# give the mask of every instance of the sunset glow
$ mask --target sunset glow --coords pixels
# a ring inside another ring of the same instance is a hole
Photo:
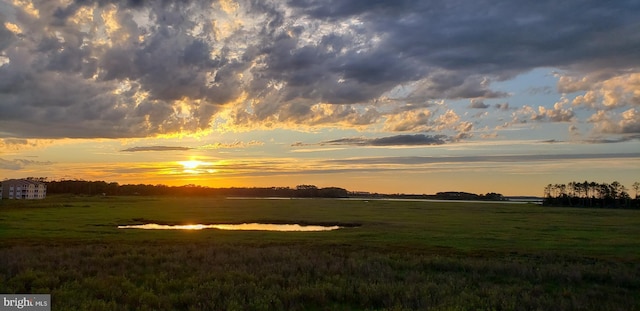
[[[194,169],[196,168],[204,162],[192,160],[190,161],[185,161],[177,162],[184,166],[185,169]]]
[[[640,176],[640,65],[638,56],[638,6],[628,2],[553,3],[490,2],[453,4],[443,1],[409,1],[401,5],[389,0],[375,5],[354,1],[268,1],[260,5],[250,1],[158,1],[83,2],[14,0],[0,3],[0,179],[32,177],[96,180],[112,182],[223,187],[292,187],[303,184],[385,193],[434,193],[442,191],[497,192],[507,195],[541,195],[545,185],[576,180],[617,181],[629,188]]]

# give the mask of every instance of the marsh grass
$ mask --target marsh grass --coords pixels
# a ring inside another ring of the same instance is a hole
[[[447,202],[352,201],[324,199],[271,200],[230,200],[211,198],[129,197],[90,197],[56,196],[40,201],[0,201],[0,237],[6,240],[27,242],[72,240],[70,241],[223,241],[240,243],[249,241],[272,242],[302,242],[318,244],[358,244],[373,247],[403,246],[413,248],[439,248],[472,251],[482,250],[503,251],[551,251],[569,254],[639,259],[640,252],[640,211],[541,207],[537,205]],[[271,223],[347,224],[361,225],[329,232],[300,233],[246,232],[222,232],[218,230],[203,230],[199,232],[145,232],[117,229],[118,225],[139,224],[142,219],[166,224],[225,223],[260,222]]]
[[[139,245],[123,243],[63,246],[14,246],[0,249],[0,293],[52,293],[56,309],[119,310],[221,309],[264,310],[350,309],[521,310],[632,310],[640,308],[640,270],[636,264],[552,255],[468,256],[462,253],[441,255],[435,253],[383,251],[351,246],[277,245],[233,245],[210,243]]]
[[[637,211],[558,209],[529,205],[411,202],[316,200],[231,200],[199,198],[75,197],[66,196],[39,201],[0,202],[0,293],[52,293],[55,310],[292,310],[379,309],[402,310],[640,310],[640,217]],[[180,231],[118,230],[116,225],[136,223],[136,219],[150,219],[172,223],[235,223],[249,220],[321,223],[356,223],[362,226],[326,232],[237,232],[216,230]]]

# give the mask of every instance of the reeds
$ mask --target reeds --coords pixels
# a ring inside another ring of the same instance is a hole
[[[146,245],[114,243],[41,246],[10,246],[0,249],[0,293],[51,293],[54,309],[97,310],[306,310],[364,309],[503,310],[640,310],[640,268],[637,264],[610,260],[552,255],[536,255],[493,253],[444,253],[421,251],[365,248],[341,245],[271,244],[161,243]]]

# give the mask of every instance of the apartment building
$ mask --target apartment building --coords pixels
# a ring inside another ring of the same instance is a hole
[[[44,199],[46,196],[46,184],[37,181],[25,179],[11,179],[2,181],[2,184],[0,192],[0,197],[3,199]]]

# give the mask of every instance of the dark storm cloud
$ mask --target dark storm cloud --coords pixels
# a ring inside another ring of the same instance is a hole
[[[135,152],[154,151],[185,151],[193,149],[193,148],[186,147],[172,146],[136,146],[138,147],[133,147],[121,150],[119,151],[124,152]]]
[[[120,43],[109,47],[97,47],[88,33],[73,28],[63,21],[91,1],[79,1],[65,8],[60,7],[52,13],[44,10],[44,6],[54,6],[55,1],[40,4],[40,19],[35,20],[24,14],[17,18],[22,30],[33,34],[27,39],[17,41],[4,52],[11,61],[0,68],[0,120],[8,127],[4,132],[15,137],[140,137],[183,130],[192,131],[208,127],[211,118],[217,110],[214,106],[229,100],[239,91],[227,83],[215,88],[209,87],[203,71],[213,68],[214,60],[204,59],[209,47],[205,42],[188,34],[193,24],[188,18],[190,11],[180,4],[168,5],[157,3],[148,6],[149,14],[156,23],[150,29],[137,24],[131,12],[121,8],[116,11],[115,17],[121,29],[113,35],[113,39],[121,39]],[[191,119],[180,118],[172,101],[185,99],[206,100],[206,104],[190,106],[193,115]],[[148,35],[148,39],[142,45],[136,41],[140,35]],[[133,98],[137,93],[149,94],[135,102]],[[132,1],[116,2],[124,6],[135,5]],[[99,24],[103,17],[94,16]],[[222,72],[226,69],[222,65],[217,69]]]
[[[289,0],[291,6],[300,8],[306,13],[316,18],[327,19],[339,19],[356,15],[360,15],[375,12],[393,13],[397,14],[407,10],[414,6],[416,1],[410,0],[352,0],[348,1],[334,0],[325,1],[309,0]]]
[[[394,47],[408,57],[416,57],[427,63],[453,70],[471,69],[475,72],[492,73],[508,75],[521,70],[541,66],[563,66],[584,61],[590,62],[600,60],[611,64],[619,63],[611,53],[637,62],[639,57],[636,52],[639,45],[637,29],[639,23],[636,17],[640,6],[637,1],[617,1],[613,2],[573,0],[565,1],[560,5],[555,1],[499,1],[489,0],[472,2],[443,0],[430,1],[410,0],[398,2],[394,0],[371,1],[353,0],[340,1],[305,0],[289,2],[303,12],[316,18],[349,17],[359,17],[375,31],[385,35],[385,45]],[[595,39],[601,40],[597,46],[592,43]]]
[[[319,145],[344,145],[367,146],[410,146],[433,145],[439,145],[444,144],[451,139],[445,135],[431,135],[417,134],[415,135],[400,135],[376,138],[345,138],[320,142]]]
[[[53,0],[33,3],[40,16],[31,15],[19,6],[12,7],[16,13],[0,17],[0,54],[10,62],[0,66],[0,133],[7,137],[140,137],[182,131],[195,131],[209,128],[216,114],[225,106],[241,97],[251,101],[251,109],[237,108],[233,121],[239,124],[264,121],[312,125],[323,124],[364,125],[381,121],[374,109],[364,110],[351,109],[348,105],[360,104],[375,105],[387,93],[399,87],[410,85],[411,89],[397,98],[398,105],[422,103],[440,99],[481,99],[506,97],[510,94],[490,88],[491,82],[505,80],[538,67],[551,67],[580,72],[635,69],[640,63],[640,1],[599,1],[593,0],[543,1],[369,0],[293,0],[286,2],[239,1],[235,12],[223,13],[216,1],[183,1],[79,0],[67,5]],[[311,107],[319,102],[348,106],[330,117],[319,116]],[[96,9],[89,24],[79,26],[72,20],[84,9]],[[561,114],[545,116],[550,121],[566,121],[574,115]],[[17,25],[22,34],[6,27],[5,20]],[[487,108],[481,101],[471,108]]]
[[[2,16],[0,16],[0,51],[2,51],[10,45],[14,39],[14,34],[6,28],[6,27],[3,22]]]

